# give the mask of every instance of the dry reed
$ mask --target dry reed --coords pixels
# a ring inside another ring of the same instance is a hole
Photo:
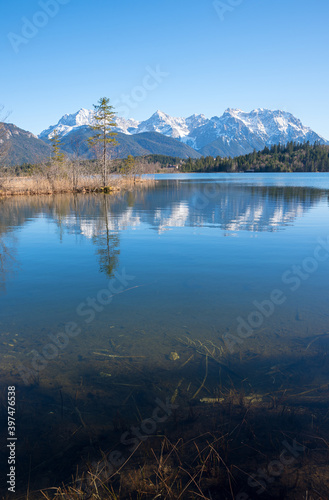
[[[86,177],[82,177],[74,188],[71,179],[67,178],[63,178],[53,179],[51,182],[43,176],[36,175],[31,177],[10,177],[0,180],[0,197],[24,195],[47,195],[67,193],[85,193],[100,192],[105,191],[101,184],[101,180],[100,176]],[[118,192],[124,190],[132,190],[137,187],[151,187],[155,182],[153,179],[122,177],[117,176],[110,179],[108,188],[106,188],[106,192]]]

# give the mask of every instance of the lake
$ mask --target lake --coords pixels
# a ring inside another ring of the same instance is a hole
[[[188,412],[199,412],[199,433],[206,429],[210,412],[230,398],[231,405],[254,400],[259,403],[258,410],[278,410],[284,394],[286,408],[310,408],[310,416],[328,406],[329,286],[329,174],[174,174],[156,176],[156,186],[118,195],[65,195],[37,197],[19,197],[1,200],[0,244],[0,301],[1,386],[16,385],[21,478],[25,482],[29,468],[34,489],[55,486],[85,462],[101,460],[100,451],[128,445],[122,436],[127,428],[150,419],[160,401],[170,401],[172,406],[167,419],[145,428],[143,437],[170,432],[189,437],[195,427],[188,428]],[[303,399],[305,391],[309,393],[307,402]],[[243,459],[248,462],[248,451]]]

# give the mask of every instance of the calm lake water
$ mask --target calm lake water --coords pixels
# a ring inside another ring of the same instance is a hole
[[[54,435],[53,454],[63,451],[66,431],[81,423],[95,433],[113,430],[113,420],[118,413],[132,423],[151,415],[157,398],[170,398],[177,404],[221,396],[218,379],[223,391],[232,383],[240,388],[244,384],[245,393],[268,394],[278,390],[318,386],[327,382],[322,361],[329,348],[329,279],[329,174],[235,174],[197,175],[160,175],[154,187],[117,196],[90,195],[19,198],[1,200],[0,240],[1,244],[0,286],[1,314],[0,319],[1,385],[16,384],[21,412],[20,431],[22,452],[35,469],[47,458],[49,435]],[[52,466],[48,464],[43,485],[49,485]]]

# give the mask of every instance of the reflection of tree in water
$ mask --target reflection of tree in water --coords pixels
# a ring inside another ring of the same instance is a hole
[[[14,268],[17,263],[15,257],[14,239],[13,240],[13,244],[9,245],[2,234],[0,234],[0,288],[5,288],[6,276],[11,272],[13,272]]]
[[[12,231],[13,221],[15,215],[12,204],[8,204],[5,199],[0,199],[0,210],[1,214],[0,223],[0,290],[5,288],[6,279],[9,273],[13,272],[17,263],[15,256],[16,252],[16,248],[15,247],[16,241]]]
[[[96,246],[98,246],[97,254],[99,258],[100,270],[110,278],[113,274],[118,264],[118,260],[120,253],[119,244],[120,242],[118,234],[110,230],[109,225],[109,209],[108,196],[104,195],[101,206],[101,214],[102,228],[100,232],[93,237],[93,241]]]
[[[318,188],[314,188],[297,186],[256,186],[252,188],[252,192],[257,194],[260,193],[264,196],[268,196],[276,200],[293,201],[304,204],[311,205],[320,201],[323,196],[327,194],[327,190],[322,190]]]
[[[1,214],[0,225],[0,286],[4,284],[6,275],[16,267],[15,252],[15,243],[14,232],[17,227],[23,227],[27,221],[37,218],[41,214],[56,224],[60,240],[62,240],[65,231],[71,234],[80,234],[89,239],[97,246],[97,254],[100,266],[100,271],[111,277],[118,265],[119,249],[119,238],[118,233],[113,231],[111,224],[111,206],[115,200],[106,195],[97,197],[85,195],[76,196],[68,195],[59,195],[47,198],[43,197],[16,198],[0,200],[0,210]],[[133,206],[133,199],[129,200]]]
[[[53,197],[48,211],[51,215],[56,223],[59,231],[59,235],[61,242],[65,230],[78,232],[86,222],[92,234],[86,236],[91,238],[94,244],[98,247],[97,254],[99,258],[100,271],[104,273],[109,277],[112,276],[118,264],[119,248],[119,236],[110,229],[109,213],[110,207],[109,199],[107,195],[99,198],[94,198],[86,196],[64,196]]]
[[[119,238],[120,232],[132,226],[147,224],[154,230],[164,227],[185,226],[216,225],[227,231],[234,232],[241,230],[256,231],[275,231],[293,223],[297,217],[301,216],[322,200],[327,199],[329,191],[321,189],[297,186],[273,186],[245,185],[237,183],[217,183],[215,190],[209,191],[210,182],[184,182],[178,181],[162,181],[151,189],[129,192],[117,196],[107,195],[61,195],[50,197],[18,197],[11,199],[0,199],[0,280],[4,283],[7,274],[16,267],[14,229],[24,226],[27,221],[35,219],[40,215],[56,223],[60,238],[67,232],[93,242],[97,249],[97,256],[101,272],[111,278],[118,264],[120,252],[119,247]]]

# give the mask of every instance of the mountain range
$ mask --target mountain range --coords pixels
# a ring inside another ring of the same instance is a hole
[[[325,144],[329,144],[325,139],[309,128],[304,126],[301,121],[290,113],[278,110],[274,111],[260,108],[247,113],[237,109],[227,109],[221,117],[215,116],[209,119],[201,114],[183,118],[172,117],[160,111],[155,112],[148,120],[140,121],[116,117],[118,146],[114,151],[114,157],[123,158],[130,154],[137,156],[160,154],[182,158],[208,156],[234,157],[261,150],[266,146],[293,141],[299,143],[307,142]],[[93,110],[81,109],[73,114],[66,114],[55,124],[42,131],[38,137],[12,125],[6,125],[10,144],[9,162],[13,164],[25,162],[36,162],[49,158],[50,150],[49,141],[56,130],[61,140],[63,151],[69,154],[78,153],[87,158],[92,158],[93,154],[88,147],[86,141],[91,134],[90,126],[93,122]]]
[[[262,150],[265,146],[292,141],[300,143],[304,142],[328,144],[326,140],[304,125],[290,113],[278,110],[274,111],[266,109],[257,109],[247,113],[237,109],[227,109],[221,117],[215,116],[209,119],[202,115],[193,115],[187,118],[180,118],[172,117],[159,110],[148,119],[140,122],[132,119],[116,118],[117,132],[134,138],[144,133],[157,133],[175,140],[188,146],[203,156],[229,156],[233,157],[251,152],[255,149]],[[46,129],[39,135],[39,139],[48,140],[56,129],[60,137],[68,137],[74,132],[92,124],[94,113],[90,110],[82,109],[76,113],[64,115],[57,124]]]

